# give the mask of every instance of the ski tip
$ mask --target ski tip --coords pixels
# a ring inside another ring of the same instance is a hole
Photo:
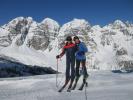
[[[63,91],[58,91],[60,93]]]
[[[75,88],[70,89],[73,90],[75,90]]]
[[[79,89],[77,90],[82,91],[84,89]]]
[[[67,90],[67,92],[71,92],[71,90]]]
[[[63,92],[61,91],[63,90],[58,90],[59,93]]]

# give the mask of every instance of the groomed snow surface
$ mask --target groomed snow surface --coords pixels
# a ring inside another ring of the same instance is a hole
[[[76,89],[75,90],[70,92],[66,92],[66,88],[62,93],[57,92],[59,88],[56,88],[56,86],[55,81],[56,83],[55,76],[57,75],[42,75],[40,76],[33,76],[21,78],[14,78],[4,79],[0,79],[0,100],[85,100],[85,90],[81,91],[78,90],[82,81],[82,76],[81,79],[80,79]],[[117,73],[113,73],[109,71],[89,71],[88,73],[90,74],[89,79],[88,77],[87,98],[89,100],[133,100],[133,73],[123,73],[119,74]],[[64,81],[64,74],[60,74],[58,79],[59,85],[59,87],[61,87]]]

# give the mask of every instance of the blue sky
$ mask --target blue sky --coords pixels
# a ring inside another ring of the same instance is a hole
[[[44,18],[49,17],[59,22],[61,25],[67,22],[72,20],[74,18],[86,19],[88,21],[93,25],[98,24],[102,26],[112,22],[117,19],[119,19],[123,21],[128,21],[126,20],[133,22],[133,0],[0,0],[0,25],[2,25],[8,22],[16,17],[22,16],[26,17],[29,16],[33,17],[33,19],[39,22],[41,22]]]

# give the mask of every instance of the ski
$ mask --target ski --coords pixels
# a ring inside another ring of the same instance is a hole
[[[87,88],[88,84],[86,81],[86,83],[82,83],[82,84],[78,90],[82,91],[85,85]]]
[[[67,90],[67,92],[71,92],[74,80],[71,80],[71,82]]]
[[[84,87],[84,86],[88,87],[88,83],[86,81],[88,77],[88,76],[83,79],[83,83],[82,84],[78,90],[82,91]]]
[[[78,90],[82,91],[84,86],[84,83],[82,83],[82,84]]]
[[[69,82],[69,80],[66,80],[65,84],[58,90],[58,92],[62,92]]]
[[[66,92],[71,92],[71,88],[66,90],[68,91]]]
[[[80,77],[79,75],[77,78],[76,76],[75,82],[72,88],[72,90],[75,90],[76,87]]]

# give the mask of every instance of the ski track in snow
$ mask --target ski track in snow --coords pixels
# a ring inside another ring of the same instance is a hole
[[[82,76],[80,79],[75,90],[70,92],[66,92],[66,88],[62,93],[59,93],[57,92],[59,88],[56,88],[56,86],[55,81],[56,83],[55,76],[57,75],[38,75],[40,76],[35,76],[16,78],[6,78],[8,79],[1,78],[0,81],[0,100],[85,100],[85,90],[81,91],[77,91],[80,86],[82,81]],[[109,71],[89,71],[90,75],[87,81],[88,81],[87,94],[88,100],[133,100],[133,78],[133,73],[123,74],[113,73]],[[59,75],[58,82],[61,82],[60,87],[61,87],[64,81],[64,75]]]

